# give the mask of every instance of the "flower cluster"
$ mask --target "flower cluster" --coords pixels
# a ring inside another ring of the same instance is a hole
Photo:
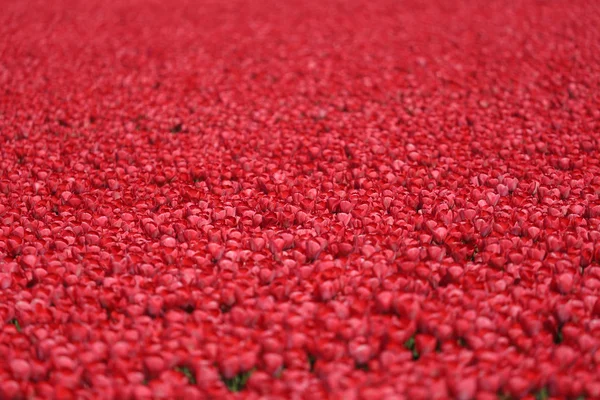
[[[385,399],[600,399],[600,30],[598,3],[584,0],[489,2],[354,0],[224,1],[122,1],[0,1],[0,240],[0,399],[302,398]]]

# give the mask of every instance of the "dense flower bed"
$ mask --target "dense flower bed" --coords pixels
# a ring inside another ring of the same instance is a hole
[[[453,1],[338,0],[232,1],[86,0],[26,1],[0,0],[0,399],[51,399],[248,398],[439,399],[600,399],[600,2],[579,0]]]

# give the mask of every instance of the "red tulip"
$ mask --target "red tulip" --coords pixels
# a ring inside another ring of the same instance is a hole
[[[594,367],[600,363],[600,245],[598,106],[593,88],[597,86],[598,15],[591,2],[555,0],[550,8],[539,2],[503,5],[502,12],[467,2],[456,8],[444,0],[415,7],[398,2],[349,0],[343,9],[327,0],[295,4],[234,6],[208,1],[199,13],[176,0],[168,4],[132,2],[117,25],[113,1],[91,5],[67,0],[60,8],[23,1],[4,5],[0,16],[2,56],[0,110],[0,372],[0,398],[264,398],[465,398],[599,398]]]

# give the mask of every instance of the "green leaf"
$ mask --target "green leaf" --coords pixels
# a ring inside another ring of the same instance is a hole
[[[356,368],[360,370],[367,371],[369,371],[369,367],[368,364],[364,363],[366,364],[356,364]]]
[[[413,360],[417,360],[420,356],[416,347],[415,335],[413,335],[404,343],[404,347],[411,351]]]
[[[547,400],[549,397],[547,388],[543,387],[545,388],[541,388],[535,395],[536,400]]]
[[[182,367],[176,367],[175,370],[181,373],[186,376],[190,384],[194,385],[196,384],[196,380],[193,374],[190,369],[184,366]]]
[[[244,389],[250,377],[255,370],[255,368],[251,369],[251,370],[240,373],[232,378],[228,379],[222,376],[222,379],[229,391],[234,392],[238,392]]]
[[[21,333],[22,329],[18,321],[19,320],[13,319],[11,322],[16,328],[19,333],[20,331]]]
[[[308,359],[310,367],[310,372],[313,372],[315,367],[315,365],[317,361],[316,357],[311,354],[308,354]]]
[[[559,344],[563,342],[563,338],[562,327],[560,324],[555,335],[554,336],[554,342],[555,344]]]

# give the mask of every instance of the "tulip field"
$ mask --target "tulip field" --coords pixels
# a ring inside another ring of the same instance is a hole
[[[588,0],[52,0],[0,0],[0,400],[41,399],[264,399],[419,400],[600,399],[600,1]]]

